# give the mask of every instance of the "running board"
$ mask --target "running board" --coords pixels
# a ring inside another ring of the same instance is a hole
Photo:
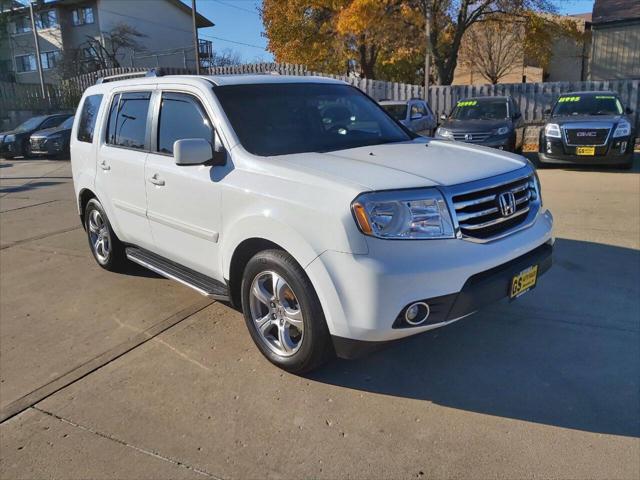
[[[126,247],[126,254],[127,259],[169,279],[174,280],[182,284],[195,290],[206,297],[222,301],[229,301],[229,294],[227,286],[223,283],[148,251],[137,247]]]

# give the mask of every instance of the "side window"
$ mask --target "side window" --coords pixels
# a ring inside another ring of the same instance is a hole
[[[170,93],[163,93],[159,117],[158,134],[158,151],[167,154],[173,154],[173,145],[176,140],[191,138],[202,138],[212,142],[213,140],[213,131],[211,123],[203,109],[197,100],[193,97],[186,94]]]
[[[417,115],[426,116],[427,112],[423,104],[419,103],[413,103],[411,107],[411,116]]]
[[[103,95],[92,95],[85,98],[80,116],[79,124],[77,134],[77,139],[82,142],[92,143],[98,112],[102,101]]]
[[[151,94],[148,92],[137,92],[135,93],[123,93],[115,96],[110,110],[108,125],[107,143],[113,145],[136,149],[144,149],[145,145],[147,126],[147,118],[149,107]]]

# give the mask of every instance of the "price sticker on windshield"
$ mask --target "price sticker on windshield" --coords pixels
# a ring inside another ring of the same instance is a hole
[[[564,103],[575,102],[579,102],[581,98],[580,96],[566,96],[568,97],[563,97],[559,98],[558,103]]]
[[[460,107],[475,106],[478,104],[477,100],[470,100],[466,101],[461,101],[457,102],[457,106]]]

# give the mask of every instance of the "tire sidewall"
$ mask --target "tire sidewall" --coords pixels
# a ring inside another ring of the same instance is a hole
[[[242,301],[242,306],[247,327],[252,338],[264,356],[276,365],[286,370],[295,372],[303,369],[305,365],[313,355],[314,343],[319,335],[319,328],[326,328],[326,323],[315,292],[306,285],[305,279],[299,276],[305,274],[297,271],[278,257],[268,251],[257,254],[249,261],[243,274],[241,291]],[[283,277],[292,288],[302,309],[304,325],[304,336],[299,350],[294,354],[288,357],[283,357],[276,354],[264,343],[251,316],[250,302],[249,297],[252,283],[256,276],[265,271],[273,271]]]

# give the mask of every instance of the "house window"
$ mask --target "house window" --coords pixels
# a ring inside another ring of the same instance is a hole
[[[29,72],[36,71],[36,57],[32,53],[28,55],[19,55],[15,57],[16,63],[16,72]]]
[[[73,24],[77,26],[81,25],[90,24],[94,24],[94,15],[92,7],[84,7],[73,10],[72,14],[73,20]]]
[[[52,51],[48,52],[42,52],[41,57],[42,69],[51,69],[56,67],[59,60],[60,55],[60,51]]]
[[[37,70],[36,58],[34,54],[30,54],[26,55],[19,55],[15,57],[16,63],[16,68],[17,72],[32,72]],[[56,67],[60,57],[60,51],[53,51],[49,52],[41,52],[41,61],[43,70],[51,69]]]
[[[58,27],[57,11],[53,10],[43,12],[39,12],[36,16],[36,24],[38,29],[45,29]]]
[[[19,34],[20,33],[24,33],[31,32],[31,28],[30,17],[26,16],[22,16],[15,19],[15,32]]]

